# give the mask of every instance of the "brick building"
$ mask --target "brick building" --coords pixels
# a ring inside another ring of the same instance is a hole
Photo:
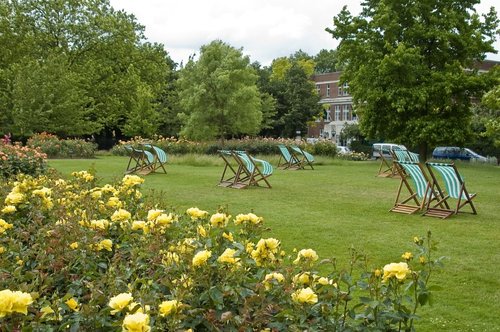
[[[308,137],[323,138],[332,140],[336,142],[342,130],[346,124],[357,123],[357,116],[353,113],[352,102],[352,98],[349,94],[348,84],[340,84],[340,79],[341,72],[331,72],[333,73],[317,74],[312,78],[315,82],[318,93],[321,98],[320,103],[326,106],[323,119],[316,120],[314,124],[310,125],[308,129]]]
[[[343,128],[348,124],[357,123],[357,117],[353,109],[352,97],[349,94],[349,88],[347,83],[340,84],[340,78],[341,72],[331,72],[333,73],[317,74],[313,76],[313,81],[315,82],[317,91],[321,98],[320,104],[327,105],[322,119],[317,120],[308,127],[308,137],[330,139],[337,143],[346,143],[337,141]],[[495,66],[500,65],[500,61],[486,60],[474,66],[480,74],[489,71]]]

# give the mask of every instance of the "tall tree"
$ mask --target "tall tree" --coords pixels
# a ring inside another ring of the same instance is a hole
[[[190,59],[180,73],[179,83],[179,100],[184,112],[182,116],[184,123],[181,134],[194,139],[218,138],[222,140],[233,135],[247,134],[252,135],[258,133],[262,118],[260,94],[256,84],[257,78],[254,69],[250,66],[248,57],[242,55],[241,51],[219,40],[217,40],[201,47],[199,60]]]
[[[146,116],[150,115],[151,123],[158,123],[157,113],[162,111],[164,104],[158,102],[162,98],[174,65],[161,45],[144,43],[144,27],[137,23],[134,17],[122,11],[115,11],[110,5],[108,0],[5,0],[0,3],[0,91],[0,127],[2,131],[11,131],[15,134],[25,136],[42,129],[64,136],[71,136],[124,130],[130,133],[139,133],[151,132],[151,128],[139,129],[136,114],[139,108],[151,110],[142,114],[142,121],[147,122]]]
[[[315,67],[315,73],[321,74],[324,73],[334,72],[339,70],[338,65],[337,54],[336,50],[329,50],[323,49],[314,57]]]
[[[486,52],[494,52],[493,43],[498,32],[498,18],[493,8],[481,19],[474,9],[479,0],[423,0],[419,1],[401,0],[366,0],[359,16],[353,17],[345,7],[334,19],[334,27],[327,30],[339,41],[338,54],[339,60],[344,67],[342,79],[349,82],[350,90],[363,132],[370,138],[381,138],[419,147],[421,155],[426,156],[428,145],[462,143],[467,137],[471,114],[471,97],[480,93],[484,86],[476,72],[472,70],[474,62],[483,60]]]

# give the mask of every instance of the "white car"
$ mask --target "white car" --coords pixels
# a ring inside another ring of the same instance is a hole
[[[351,153],[351,151],[348,147],[344,146],[337,146],[337,152],[339,155],[343,155]]]

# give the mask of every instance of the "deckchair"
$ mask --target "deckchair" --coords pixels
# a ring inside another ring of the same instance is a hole
[[[436,199],[432,191],[430,182],[421,164],[409,161],[402,161],[394,160],[395,167],[401,178],[395,202],[393,208],[389,211],[407,214],[412,214],[420,210],[424,210],[428,201]],[[408,196],[402,196],[403,184],[408,193]],[[409,179],[411,178],[414,189],[410,184]]]
[[[314,156],[306,151],[297,146],[293,145],[289,146],[293,151],[295,156],[303,165],[307,164],[308,165],[313,169],[314,169],[313,164],[314,160]]]
[[[228,150],[218,150],[219,155],[223,160],[225,165],[218,185],[224,187],[231,187],[235,185],[238,179],[238,175],[241,174],[241,169],[242,165],[240,165],[239,160],[234,156],[232,151]]]
[[[158,147],[151,144],[143,144],[143,146],[151,151],[153,155],[152,170],[152,172],[157,172],[155,171],[161,168],[166,175],[167,172],[164,166],[166,163],[168,158],[166,152],[162,149]]]
[[[154,158],[151,152],[141,149],[137,149],[129,145],[125,145],[124,148],[129,154],[129,159],[125,173],[129,174],[130,173],[136,173],[144,175],[148,174],[153,170],[152,165]]]
[[[407,150],[391,150],[390,152],[393,158],[393,162],[396,161],[405,162],[412,161],[410,158],[410,156]]]
[[[286,146],[282,144],[278,144],[278,147],[281,153],[280,158],[278,162],[278,167],[282,167],[284,169],[302,169],[304,168],[304,164],[296,157],[296,155],[291,153]]]
[[[427,162],[426,164],[432,179],[432,190],[438,192],[438,200],[436,204],[431,207],[429,201],[427,205],[427,212],[423,215],[445,219],[453,214],[457,214],[466,204],[470,205],[473,214],[477,214],[477,212],[472,201],[476,196],[476,194],[469,194],[465,186],[465,183],[454,163],[449,164],[443,163],[435,163]],[[442,189],[434,173],[438,173],[444,183],[445,190]],[[456,199],[457,203],[454,209],[450,207],[448,202],[450,198]],[[441,207],[444,204],[446,208]],[[436,206],[441,205],[439,208]]]
[[[272,165],[268,162],[264,160],[258,159],[251,156],[244,151],[233,151],[233,155],[239,160],[239,165],[241,166],[237,172],[236,177],[235,184],[230,187],[235,188],[245,188],[249,186],[260,186],[259,183],[264,182],[266,187],[271,188],[268,178],[272,175],[273,171]]]

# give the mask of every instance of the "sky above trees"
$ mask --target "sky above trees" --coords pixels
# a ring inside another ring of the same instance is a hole
[[[111,5],[118,10],[123,9],[127,12],[135,15],[139,23],[146,27],[145,34],[149,41],[162,43],[173,60],[178,63],[185,63],[190,55],[199,53],[199,48],[217,38],[237,48],[243,48],[243,54],[250,56],[251,61],[257,61],[264,65],[269,65],[273,59],[291,54],[300,49],[311,55],[315,55],[322,49],[335,49],[339,44],[324,29],[332,26],[333,17],[346,5],[352,14],[358,14],[361,8],[360,0],[344,0],[340,1],[324,0],[307,1],[303,0],[255,0],[251,1],[233,0],[204,1],[198,0],[168,1],[156,0],[110,0]],[[475,7],[479,13],[485,13],[493,6],[500,10],[496,0],[483,0]],[[486,58],[500,61],[500,54],[488,54]],[[496,41],[495,48],[500,50],[500,41]]]

